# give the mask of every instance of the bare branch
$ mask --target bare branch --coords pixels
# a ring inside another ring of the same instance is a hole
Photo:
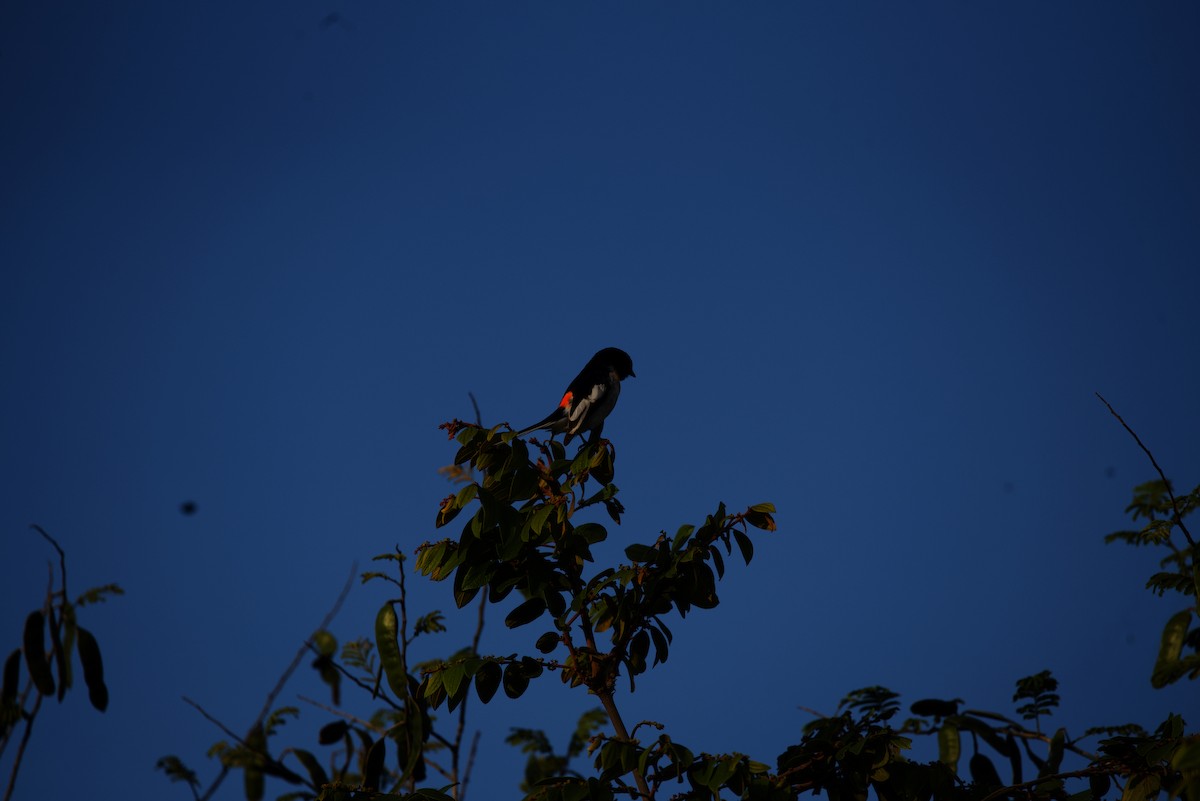
[[[34,720],[39,710],[43,696],[38,692],[31,712],[27,715],[25,729],[17,751],[3,801],[10,801],[13,793],[24,753],[32,732]]]
[[[259,725],[269,713],[272,706],[288,680],[298,667],[311,646],[311,638],[303,643],[297,651],[291,662],[267,697],[263,707],[255,721],[254,726]],[[357,571],[357,561],[352,566],[343,588],[334,604],[325,616],[317,630],[326,630],[339,611],[351,590]]]
[[[479,427],[483,429],[483,425],[479,406],[473,393],[468,391],[468,394],[475,412],[476,421]]]
[[[52,537],[40,526],[32,523],[30,527],[39,533],[43,537],[50,542],[59,554],[62,579],[62,591],[64,601],[69,598],[67,591],[67,574],[65,558],[65,552],[56,540]]]
[[[1096,768],[1088,768],[1083,770],[1067,772],[1040,777],[1030,781],[1000,788],[985,796],[981,801],[991,801],[1008,796],[1015,790],[1032,788],[1044,783],[1071,778],[1078,778],[1105,773],[1104,769]]]
[[[1195,543],[1189,531],[1183,522],[1179,512],[1178,502],[1173,493],[1170,482],[1156,460],[1152,453],[1135,432],[1105,398],[1097,392],[1095,394],[1134,439],[1147,456],[1162,480],[1170,498],[1174,515],[1174,520],[1184,535],[1190,546],[1194,547]]]

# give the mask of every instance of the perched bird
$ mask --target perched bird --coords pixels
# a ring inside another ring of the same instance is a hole
[[[619,348],[609,347],[597,352],[568,386],[557,408],[543,420],[518,432],[521,436],[537,430],[548,430],[552,435],[566,433],[564,444],[568,444],[574,436],[590,431],[594,432],[593,437],[599,437],[606,418],[616,405],[622,382],[626,377],[635,377],[631,357]]]

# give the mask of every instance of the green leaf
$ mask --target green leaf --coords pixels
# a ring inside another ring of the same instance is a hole
[[[594,545],[607,539],[607,531],[601,524],[589,522],[578,525],[574,529],[574,534],[584,540],[590,545]]]
[[[41,611],[35,611],[28,616],[25,624],[23,641],[26,664],[32,679],[39,693],[45,696],[52,696],[55,691],[55,682],[46,655],[44,637],[45,621]]]
[[[102,712],[106,710],[109,699],[109,693],[104,681],[103,672],[103,664],[98,644],[94,636],[87,630],[81,627],[77,627],[77,647],[86,685],[89,692],[89,700],[94,708]]]
[[[555,506],[548,504],[542,504],[529,519],[529,527],[533,534],[540,535],[550,515],[554,510]]]
[[[261,801],[265,793],[265,778],[262,765],[266,747],[266,739],[262,724],[257,724],[247,736],[246,745],[251,753],[251,758],[247,760],[243,767],[244,773],[244,788],[247,801]]]
[[[959,732],[956,726],[946,723],[938,732],[939,761],[948,766],[952,772],[957,773],[957,766],[961,751],[961,746]]]
[[[548,654],[555,650],[561,641],[561,635],[555,631],[548,631],[541,635],[535,643],[535,648],[541,653]]]
[[[650,563],[654,561],[659,551],[653,546],[635,543],[626,547],[624,552],[626,556],[631,562]]]
[[[498,663],[489,660],[482,665],[475,675],[475,689],[481,702],[487,704],[495,694],[501,683],[502,669]]]
[[[1200,739],[1192,739],[1179,744],[1172,756],[1170,765],[1173,769],[1182,773],[1191,773],[1200,772]]]
[[[1180,668],[1179,659],[1190,623],[1191,609],[1176,613],[1169,619],[1163,631],[1159,652],[1150,681],[1155,688],[1160,689],[1182,677],[1183,672]]]
[[[441,682],[448,695],[452,698],[456,696],[467,674],[465,663],[461,662],[456,662],[448,665],[442,672]]]
[[[1059,728],[1052,737],[1049,746],[1045,766],[1038,776],[1047,776],[1057,774],[1060,770],[1063,757],[1066,740],[1066,732],[1064,728]]]
[[[546,602],[540,598],[531,598],[514,608],[505,618],[505,625],[509,628],[515,628],[529,623],[540,617],[546,610]]]
[[[1143,774],[1132,778],[1127,782],[1121,801],[1145,801],[1157,794],[1161,786],[1161,781],[1157,775],[1149,774]]]
[[[776,525],[772,515],[775,510],[774,504],[764,503],[755,505],[750,507],[745,514],[746,522],[757,528],[768,531],[776,531]]]
[[[323,629],[315,632],[312,636],[312,643],[320,656],[332,657],[337,653],[337,641],[335,636]]]
[[[1184,574],[1172,572],[1158,572],[1151,576],[1145,586],[1162,598],[1168,590],[1181,593],[1185,595],[1194,595],[1196,591],[1195,585],[1192,577]]]
[[[319,791],[323,785],[330,783],[328,777],[324,769],[320,763],[312,753],[306,750],[300,749],[293,749],[292,751],[303,765],[308,772],[313,786]]]
[[[679,528],[672,541],[672,551],[679,551],[694,531],[695,527],[689,524],[685,524]]]
[[[393,603],[389,601],[382,606],[377,615],[375,628],[376,646],[388,684],[398,701],[407,697],[408,690],[407,671],[399,646],[398,618]]]

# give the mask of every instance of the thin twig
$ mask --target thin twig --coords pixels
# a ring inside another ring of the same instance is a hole
[[[34,720],[40,708],[43,696],[38,693],[31,711],[26,718],[26,726],[14,761],[10,778],[3,801],[10,801],[13,793],[24,753],[32,732]]]
[[[310,637],[302,645],[289,666],[269,694],[262,710],[250,730],[262,723],[275,700],[290,677],[295,671],[307,651],[315,648]],[[353,580],[357,572],[357,563],[354,563],[346,582],[336,601],[324,618],[318,630],[326,629],[340,610],[353,584]],[[184,697],[184,701],[196,708],[204,716],[241,745],[246,745],[243,739],[235,734],[191,699]],[[229,772],[229,766],[223,766],[219,774],[199,798],[202,801],[212,798]],[[343,670],[344,675],[350,676]]]
[[[370,694],[373,699],[376,698],[383,701],[398,711],[403,711],[403,707],[392,699],[386,694],[380,691],[378,682],[374,687],[364,682],[353,674],[348,671],[345,667],[336,661],[331,660],[331,665],[341,674],[357,686]],[[317,653],[315,645],[311,650],[315,653]]]
[[[1177,500],[1173,493],[1171,485],[1164,472],[1149,449],[1135,432],[1105,398],[1096,391],[1096,395],[1133,438],[1147,456],[1162,480],[1172,504],[1175,522],[1183,533],[1190,546],[1195,547],[1195,543],[1189,531],[1183,522],[1180,514]]]
[[[982,801],[992,801],[1010,794],[1015,790],[1031,788],[1043,783],[1071,778],[1079,778],[1105,772],[1102,770],[1090,768],[1082,770],[1067,772],[1041,777],[1025,782],[997,789],[982,799]]]
[[[288,680],[298,667],[310,648],[311,637],[300,646],[291,662],[267,697],[263,707],[255,721],[254,726],[260,725],[269,713],[272,706]],[[340,610],[352,587],[357,571],[357,561],[352,566],[343,588],[334,604],[324,617],[317,631],[326,630],[330,624]]]
[[[67,590],[67,574],[65,558],[65,552],[56,540],[52,537],[40,526],[36,524],[31,524],[31,527],[52,544],[59,554],[62,579],[62,591],[64,601],[69,598]]]
[[[474,733],[465,768],[462,775],[460,800],[465,798],[473,767],[476,758],[478,747],[481,737],[481,732],[477,729]]]
[[[366,729],[378,733],[385,733],[387,729],[375,725],[349,713],[317,701],[304,695],[298,694],[297,698],[302,701],[325,711],[335,716],[343,718],[357,724]]]
[[[228,765],[223,765],[220,771],[203,795],[197,796],[194,789],[193,794],[199,801],[207,801],[213,797],[229,773],[231,769]]]
[[[240,745],[248,747],[244,739],[229,728],[195,701],[186,696],[182,696],[183,701],[193,707],[204,717],[220,729],[224,733]]]
[[[460,761],[463,738],[466,725],[466,718],[469,696],[464,696],[459,706],[459,713],[452,751],[452,770],[454,774],[454,780],[460,782],[460,788],[456,793],[458,801],[465,801],[466,793],[465,783],[460,772]],[[487,594],[481,594],[476,627],[474,633],[471,646],[471,654],[477,656],[484,626],[487,601]]]
[[[483,425],[479,406],[473,393],[468,391],[468,394],[475,412],[476,421],[480,428],[483,428]]]

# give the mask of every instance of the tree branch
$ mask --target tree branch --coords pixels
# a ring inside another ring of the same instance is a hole
[[[39,710],[43,696],[38,692],[32,710],[26,717],[26,726],[16,754],[11,773],[4,797],[4,801],[10,801],[12,796],[24,753],[32,732],[34,720]]]
[[[1173,493],[1170,482],[1156,460],[1152,453],[1135,432],[1105,398],[1097,392],[1095,394],[1134,439],[1147,456],[1162,480],[1172,504],[1172,509],[1175,522],[1184,535],[1190,546],[1195,547],[1195,542],[1182,520],[1179,510],[1178,502]]]
[[[1028,789],[1044,783],[1071,778],[1078,778],[1106,772],[1101,769],[1088,768],[1076,771],[1067,772],[1040,777],[1030,781],[1000,788],[985,796],[981,801],[994,801],[1009,795],[1015,790]]]

